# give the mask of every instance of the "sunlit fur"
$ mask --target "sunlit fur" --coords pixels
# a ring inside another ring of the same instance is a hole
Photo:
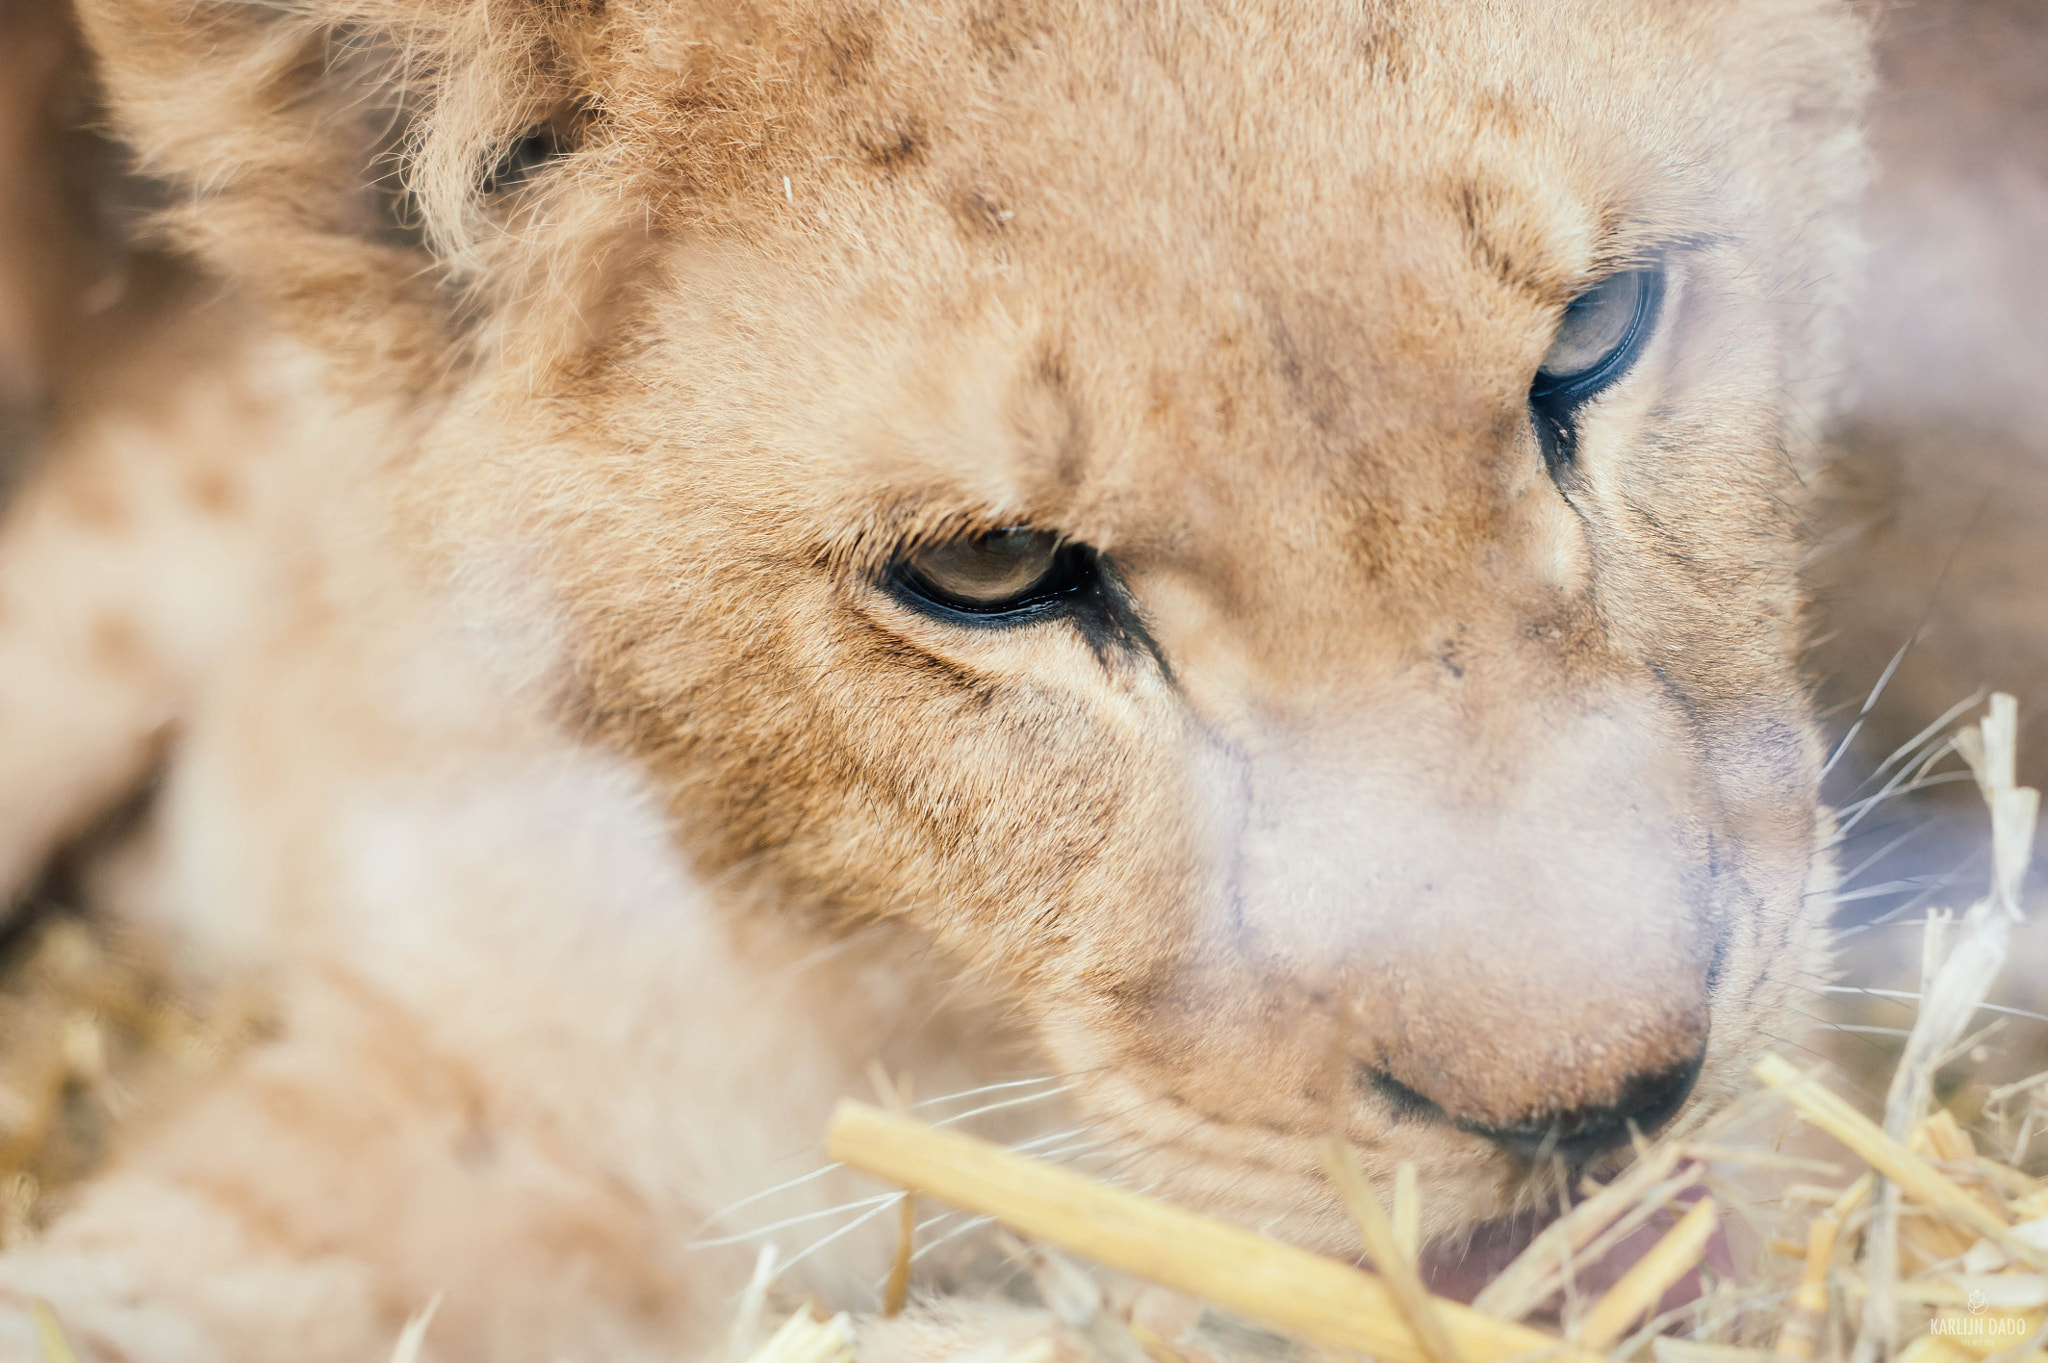
[[[1860,179],[1861,23],[1824,0],[882,5],[416,0],[86,0],[85,15],[122,130],[172,192],[168,229],[231,287],[168,324],[130,398],[70,432],[0,539],[0,862],[15,879],[171,745],[155,877],[129,895],[215,973],[259,973],[281,1001],[283,1036],[150,1128],[37,1248],[0,1261],[0,1283],[51,1298],[80,1338],[141,1358],[368,1358],[436,1290],[435,1357],[654,1357],[711,1339],[752,1256],[705,1217],[809,1167],[825,1111],[877,1055],[931,1094],[1043,1072],[1071,1106],[1031,1130],[1084,1130],[1131,1182],[1314,1244],[1350,1248],[1310,1142],[1341,1125],[1378,1174],[1415,1159],[1432,1236],[1523,1205],[1555,1177],[1471,1133],[1614,1101],[1631,1076],[1705,1054],[1694,1110],[1729,1093],[1815,959],[1818,741],[1798,674],[1800,537]],[[1020,523],[1099,549],[1134,625],[969,628],[913,611],[880,585],[907,544]],[[1608,272],[1656,263],[1670,278],[1662,327],[1630,375],[1583,414],[1576,464],[1547,472],[1525,398],[1565,303]],[[880,1274],[887,1219],[817,1255],[800,1278],[840,1294]],[[860,1193],[837,1174],[748,1209],[760,1225]],[[518,180],[492,175],[509,147],[544,125],[564,151]]]

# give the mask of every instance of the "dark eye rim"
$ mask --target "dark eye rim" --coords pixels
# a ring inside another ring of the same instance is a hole
[[[574,108],[552,114],[529,127],[517,138],[504,147],[495,163],[485,169],[478,188],[485,199],[501,199],[512,195],[535,181],[551,166],[577,151],[583,143],[590,116],[586,109]]]
[[[1648,266],[1629,272],[1641,277],[1634,314],[1624,335],[1598,363],[1580,372],[1545,381],[1540,374],[1530,389],[1529,402],[1555,418],[1569,412],[1616,383],[1630,371],[1657,328],[1665,292],[1665,275],[1662,266]]]
[[[1093,594],[1100,579],[1099,557],[1092,548],[1068,540],[1057,543],[1046,572],[1023,591],[995,601],[978,601],[949,594],[918,573],[914,563],[915,547],[899,553],[885,575],[883,586],[896,600],[922,613],[951,622],[985,627],[1020,624],[1056,613]],[[1032,527],[1006,526],[987,533]]]

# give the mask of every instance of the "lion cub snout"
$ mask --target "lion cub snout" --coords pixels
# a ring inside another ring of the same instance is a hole
[[[1342,721],[1247,741],[1245,831],[1235,850],[1235,911],[1209,931],[1210,997],[1227,995],[1226,977],[1256,977],[1270,1001],[1293,991],[1298,1012],[1322,1011],[1338,1034],[1303,1024],[1289,1041],[1305,1074],[1338,1046],[1348,1062],[1353,1091],[1329,1096],[1356,1113],[1361,1141],[1399,1130],[1480,1137],[1513,1153],[1582,1162],[1665,1124],[1683,1107],[1704,1062],[1727,890],[1714,871],[1716,796],[1672,736],[1672,722],[1652,688],[1621,676],[1579,691],[1535,684],[1543,668],[1514,667],[1497,703],[1523,720],[1517,734],[1461,743],[1458,691],[1380,691]],[[1252,1073],[1270,1073],[1272,1030],[1235,1057]],[[1487,685],[1479,668],[1460,685]]]
[[[1576,887],[1534,874],[1532,860],[1517,879],[1512,848],[1505,874],[1475,874],[1442,862],[1409,888],[1411,911],[1382,912],[1397,921],[1353,959],[1349,1052],[1365,1102],[1385,1104],[1395,1119],[1447,1125],[1524,1155],[1552,1154],[1583,1162],[1628,1139],[1629,1126],[1652,1133],[1678,1113],[1699,1071],[1709,1033],[1710,978],[1715,936],[1707,906],[1689,895],[1685,848],[1636,848],[1635,887],[1625,875]],[[1568,865],[1606,855],[1597,824],[1554,853]],[[1445,884],[1459,897],[1447,902],[1434,892]],[[1497,846],[1511,841],[1498,830],[1488,841]]]
[[[1365,1010],[1374,1020],[1356,1053],[1356,1075],[1366,1098],[1387,1103],[1397,1118],[1445,1124],[1521,1155],[1584,1162],[1628,1141],[1631,1129],[1652,1134],[1679,1112],[1699,1073],[1709,1030],[1704,972],[1675,952],[1598,980],[1576,970],[1536,974],[1558,963],[1541,952],[1522,954],[1512,933],[1505,941],[1469,943],[1401,964],[1400,971],[1444,1003],[1392,1017],[1368,1000]]]

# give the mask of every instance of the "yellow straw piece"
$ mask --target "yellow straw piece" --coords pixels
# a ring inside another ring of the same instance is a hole
[[[1839,1223],[1829,1214],[1815,1219],[1810,1228],[1806,1261],[1800,1284],[1794,1296],[1795,1308],[1815,1316],[1823,1314],[1827,1306],[1826,1283],[1828,1269],[1839,1231]]]
[[[900,1315],[907,1303],[914,1260],[917,1213],[914,1196],[906,1193],[898,1205],[898,1243],[883,1293],[882,1314],[886,1319]],[[868,1076],[880,1102],[885,1108],[906,1115],[911,1109],[911,1080],[907,1074],[898,1083],[892,1080],[879,1060],[869,1060]]]
[[[932,1129],[864,1104],[843,1100],[834,1114],[827,1141],[830,1158],[1004,1223],[1019,1232],[1330,1347],[1370,1354],[1382,1363],[1430,1363],[1427,1354],[1380,1278],[1346,1264],[1091,1179],[956,1132]],[[1594,1363],[1594,1356],[1532,1329],[1492,1319],[1459,1304],[1438,1299],[1433,1304],[1460,1357],[1472,1363],[1543,1357],[1563,1363]]]
[[[1889,1137],[1873,1122],[1776,1055],[1767,1055],[1752,1068],[1757,1077],[1780,1091],[1789,1103],[1810,1123],[1832,1135],[1900,1189],[1947,1220],[1993,1240],[2010,1255],[2037,1267],[2048,1268],[2048,1254],[2012,1236],[2005,1220],[1988,1205],[1945,1177],[1928,1163]]]
[[[1961,1127],[1951,1111],[1942,1108],[1924,1120],[1923,1126],[1928,1135],[1931,1149],[1937,1158],[1953,1162],[1966,1162],[1974,1159],[1977,1153],[1971,1137]]]
[[[1698,1265],[1717,1226],[1717,1209],[1711,1197],[1699,1200],[1581,1319],[1574,1335],[1583,1346],[1602,1352],[1614,1346],[1634,1323],[1652,1311],[1670,1288]]]
[[[1396,1244],[1403,1258],[1412,1263],[1417,1261],[1420,1253],[1420,1205],[1418,1171],[1414,1161],[1404,1160],[1397,1164],[1394,1185],[1392,1220]]]
[[[849,1319],[843,1312],[823,1322],[816,1321],[808,1308],[799,1308],[783,1324],[751,1357],[750,1363],[852,1363],[852,1329]]]
[[[1804,1267],[1800,1283],[1791,1300],[1791,1312],[1782,1325],[1773,1350],[1774,1358],[1801,1363],[1812,1358],[1821,1325],[1827,1310],[1827,1277],[1841,1222],[1831,1211],[1816,1217],[1809,1225]]]
[[[1859,1209],[1875,1188],[1875,1175],[1867,1171],[1847,1187],[1831,1205],[1827,1214],[1838,1222],[1842,1222]]]
[[[71,1346],[54,1309],[45,1301],[37,1299],[30,1303],[40,1345],[46,1363],[78,1363],[77,1355]]]
[[[1369,1257],[1432,1363],[1463,1363],[1435,1310],[1433,1301],[1411,1259],[1401,1252],[1392,1224],[1371,1185],[1359,1167],[1349,1143],[1332,1134],[1318,1141],[1318,1154],[1333,1185],[1351,1213]]]
[[[1664,1145],[1646,1155],[1608,1184],[1537,1235],[1527,1248],[1473,1299],[1475,1308],[1502,1319],[1519,1320],[1554,1295],[1557,1288],[1556,1269],[1572,1259],[1674,1173],[1683,1152],[1678,1145]]]
[[[906,1193],[898,1205],[898,1234],[897,1247],[883,1293],[882,1314],[886,1319],[900,1315],[907,1302],[913,1266],[917,1219],[915,1197]]]
[[[1142,1323],[1133,1321],[1129,1326],[1130,1332],[1148,1359],[1155,1363],[1189,1363],[1188,1356],[1154,1330]]]
[[[1937,1336],[1923,1335],[1908,1344],[1897,1356],[1896,1363],[1964,1363],[1973,1356]]]

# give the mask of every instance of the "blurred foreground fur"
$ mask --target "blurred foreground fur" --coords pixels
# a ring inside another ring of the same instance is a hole
[[[113,1072],[119,1073],[120,1052],[131,1032],[138,1039],[131,1044],[143,1051],[157,1045],[167,1056],[186,1051],[205,1056],[216,1056],[232,1050],[237,1040],[261,1030],[246,1022],[235,1022],[221,1031],[224,1038],[197,1045],[178,1040],[186,1024],[165,1021],[150,1012],[157,1004],[138,1012],[132,1009],[125,1020],[86,1025],[76,1019],[98,1013],[109,1019],[123,1016],[106,1001],[114,996],[105,984],[91,985],[84,997],[99,1000],[81,1005],[60,992],[46,997],[67,1000],[47,1007],[50,1014],[69,1020],[49,1033],[54,1039],[47,1047],[22,1046],[18,1052],[35,1074],[22,1085],[32,1106],[22,1110],[44,1115],[76,1110],[81,1095],[105,1106],[105,1095],[119,1090],[107,1088],[95,1056],[111,1042],[116,1055]],[[395,314],[424,305],[430,312],[435,301],[414,297],[407,292],[417,280],[406,281],[404,274],[418,266],[417,243],[400,237],[381,239],[379,247],[395,253],[386,260],[395,270],[373,269],[351,276],[363,261],[344,252],[334,257],[320,257],[320,269],[329,271],[309,285],[304,278],[279,287],[274,280],[258,284],[257,293],[268,287],[301,288],[321,296],[309,303],[306,297],[283,299],[287,307],[304,305],[314,312],[331,307],[336,299],[373,297],[379,308],[388,303]],[[263,382],[276,382],[275,376],[238,390],[233,382],[178,397],[171,419],[202,438],[210,430],[238,429],[246,435],[252,413],[260,429],[264,421],[276,423],[274,430],[283,435],[293,419],[288,413],[282,421],[268,404],[274,395],[264,391]],[[222,326],[220,318],[237,318],[241,303],[226,303],[208,322],[202,312],[200,325],[180,327],[174,322],[169,332],[149,337],[145,343],[133,348],[136,363],[146,371],[162,354],[174,354],[188,364],[192,354],[204,352],[217,334],[243,324],[232,320]],[[314,331],[345,351],[357,346],[372,351],[386,346],[384,354],[352,354],[349,363],[362,362],[372,370],[395,359],[390,336],[379,333],[374,320],[345,310],[337,316],[317,316],[310,324]],[[211,468],[202,465],[181,472],[182,484],[168,481],[163,489],[163,503],[182,497],[215,513],[235,505],[236,499],[249,491],[227,467]],[[127,747],[107,760],[109,770],[135,771],[147,767],[156,754],[164,716],[146,708],[123,718],[124,731],[131,739]],[[488,240],[491,224],[459,221],[460,209],[439,224],[445,238],[429,244],[446,252],[463,269],[476,267],[478,259],[462,259],[463,251],[489,249],[515,252],[517,242]],[[80,939],[69,925],[59,923],[45,946],[29,953],[29,959],[43,963],[30,969],[29,978],[59,979],[64,975],[50,964],[84,960]],[[133,639],[125,637],[120,629],[102,629],[82,641],[98,658],[134,662]],[[929,1351],[934,1340],[962,1343],[973,1337],[973,1325],[954,1330],[938,1329],[921,1343],[915,1337],[900,1345],[910,1352]],[[166,988],[147,971],[123,979],[144,998],[166,998]],[[60,1167],[70,1162],[61,1139],[54,1142],[38,1142],[54,1178],[61,1180]],[[380,1321],[401,1318],[419,1304],[416,1299],[380,1302],[371,1314]],[[91,511],[103,488],[95,488],[88,480],[68,493],[84,510]],[[500,95],[538,106],[546,102],[531,91],[485,91],[485,102]],[[333,187],[310,183],[299,187],[305,192],[304,203],[326,212],[321,196]],[[89,1135],[92,1123],[64,1120],[44,1124],[44,1132],[59,1134],[74,1129]],[[185,644],[191,655],[171,660],[182,668],[213,647],[211,635],[196,644]],[[159,562],[175,559],[192,545],[179,541],[175,527],[167,529],[169,554],[159,555]],[[1041,1318],[1022,1314],[1018,1318],[1025,1335],[1017,1346],[1027,1352],[1036,1346],[1030,1332]],[[173,611],[185,609],[177,594],[179,582],[152,583],[152,590],[165,593]],[[572,135],[577,113],[573,110],[561,116],[564,126],[553,129],[548,136],[565,140]],[[443,1324],[445,1328],[476,1330],[473,1309],[467,1323],[459,1311]],[[29,1184],[17,1184],[12,1205],[30,1209]],[[1753,1341],[1759,1327],[1745,1326],[1731,1334],[1709,1337]],[[216,369],[230,373],[239,361],[232,352],[222,351]],[[900,163],[883,154],[876,166],[897,175]],[[342,458],[349,453],[350,436],[337,443],[331,457]],[[298,154],[292,148],[282,147],[256,152],[256,156]],[[213,609],[231,617],[238,607],[233,601]],[[882,153],[893,146],[914,144],[918,139],[906,130],[907,142],[882,145]],[[373,62],[378,58],[371,46],[356,54]],[[485,237],[465,240],[463,234],[482,227]],[[56,1061],[33,1062],[38,1053],[56,1054]],[[145,894],[142,920],[150,923],[150,905]],[[366,430],[360,438],[368,442],[380,438],[376,431]],[[827,1097],[831,1081],[821,1084],[815,1097]],[[608,322],[600,317],[588,324],[601,331]],[[533,363],[550,363],[554,357],[528,356]],[[485,1139],[467,1134],[459,1136],[460,1143]],[[444,157],[443,172],[460,160]],[[213,227],[233,216],[222,210]],[[786,197],[794,193],[786,180],[780,190]],[[989,211],[1000,222],[1003,210],[991,206]],[[573,292],[575,281],[555,280]],[[388,285],[397,291],[389,296],[377,292]],[[64,816],[75,822],[81,811],[73,810]],[[110,356],[102,372],[116,369]],[[91,439],[104,440],[104,430],[91,434]],[[164,35],[160,34],[138,40],[151,43]],[[478,1123],[476,1129],[488,1132],[490,1123]],[[929,1323],[933,1316],[928,1312],[918,1319]],[[1723,1068],[1722,1083],[1732,1082]],[[317,160],[306,162],[317,173]],[[231,1009],[229,1018],[245,1016]],[[549,110],[548,118],[557,119],[557,111]],[[218,255],[222,249],[217,242],[212,249]],[[175,1008],[163,1016],[176,1018]],[[34,1121],[23,1129],[36,1130]],[[175,150],[163,153],[176,158]],[[137,940],[151,940],[146,933]],[[1322,1223],[1327,1234],[1328,1217]],[[720,112],[731,116],[732,108]]]

